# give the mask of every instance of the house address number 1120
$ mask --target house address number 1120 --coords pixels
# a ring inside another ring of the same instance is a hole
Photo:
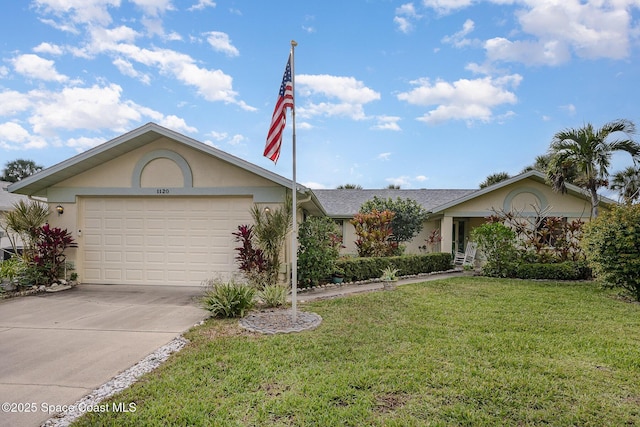
[[[157,190],[156,188],[156,193],[159,194],[169,194],[170,192],[170,190],[166,188],[158,188]]]

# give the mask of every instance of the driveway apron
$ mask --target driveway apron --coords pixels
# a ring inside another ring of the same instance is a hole
[[[208,316],[208,312],[200,308],[196,300],[203,290],[199,287],[105,285],[80,285],[73,289],[62,292],[17,298],[0,302],[0,426],[37,426],[52,416],[62,405],[70,405],[178,336]],[[131,402],[121,402],[126,406]]]

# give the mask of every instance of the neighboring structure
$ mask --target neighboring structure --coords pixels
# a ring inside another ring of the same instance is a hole
[[[21,200],[27,201],[28,197],[23,195],[10,193],[7,189],[11,182],[0,181],[0,260],[4,259],[5,255],[4,250],[11,249],[11,243],[8,237],[5,235],[3,219],[5,213],[13,209],[14,205]]]
[[[568,193],[564,195],[553,191],[546,182],[545,175],[538,171],[530,171],[482,189],[456,190],[425,189],[417,190],[314,190],[327,215],[341,222],[343,226],[345,253],[356,253],[354,228],[349,222],[365,201],[374,197],[412,199],[417,201],[430,213],[422,232],[406,245],[406,253],[418,253],[429,235],[434,229],[438,229],[441,237],[440,250],[444,252],[451,251],[464,251],[471,229],[485,222],[486,218],[497,211],[518,212],[524,216],[535,216],[542,211],[547,216],[563,217],[570,221],[578,218],[589,221],[591,206],[589,194],[575,185],[567,185]],[[600,206],[605,209],[616,202],[601,196]]]
[[[251,223],[250,209],[254,204],[272,208],[283,203],[292,186],[290,180],[212,147],[153,123],[141,127],[11,185],[8,190],[15,193],[46,198],[52,212],[49,224],[69,229],[77,243],[77,248],[70,248],[67,259],[74,263],[82,283],[196,285],[215,275],[228,276],[236,271],[233,232],[242,224]],[[417,253],[431,231],[437,227],[442,233],[441,251],[462,250],[472,227],[481,224],[494,208],[508,210],[514,207],[532,215],[531,205],[549,209],[548,215],[572,218],[588,218],[590,204],[588,195],[578,188],[570,185],[568,196],[553,192],[540,172],[531,171],[481,190],[311,190],[299,184],[297,217],[300,221],[307,215],[327,215],[343,223],[345,253],[355,253],[353,226],[348,222],[364,202],[374,196],[414,199],[430,212],[423,232],[407,245],[407,253]],[[603,198],[603,205],[616,202]],[[284,260],[291,260],[287,249]]]

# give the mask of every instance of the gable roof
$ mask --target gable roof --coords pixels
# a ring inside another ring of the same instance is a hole
[[[403,199],[408,198],[414,200],[429,212],[441,205],[462,198],[478,191],[477,189],[410,189],[406,190],[398,189],[333,189],[331,190],[313,190],[313,191],[329,216],[336,218],[349,218],[354,216],[359,210],[362,204],[376,196],[380,198],[386,199],[390,198],[395,200],[399,197]]]
[[[416,201],[431,214],[437,214],[465,202],[526,179],[530,179],[548,185],[545,174],[536,170],[532,170],[481,189],[421,189],[417,190],[387,189],[347,189],[313,190],[315,194],[329,216],[335,218],[351,218],[358,212],[363,203],[377,196],[384,199],[408,198]],[[591,200],[588,192],[572,184],[567,184],[567,193],[582,199]],[[617,204],[617,202],[604,196],[600,196],[600,202],[608,205]]]
[[[192,148],[210,155],[278,184],[288,188],[292,187],[293,181],[237,157],[154,123],[148,123],[140,127],[104,143],[8,186],[10,192],[28,195],[46,196],[46,189],[56,184],[145,145],[161,137],[169,138]],[[308,193],[308,188],[297,183],[298,192]]]
[[[532,170],[507,179],[486,187],[457,199],[449,201],[439,206],[432,213],[440,213],[445,210],[457,205],[512,184],[526,179],[530,179],[548,185],[545,173],[536,170]],[[587,191],[573,184],[566,183],[567,193],[576,197],[590,201],[591,197]],[[607,205],[617,204],[617,202],[604,196],[599,195],[600,202]]]

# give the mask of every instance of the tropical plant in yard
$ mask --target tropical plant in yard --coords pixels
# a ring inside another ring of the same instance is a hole
[[[300,226],[298,236],[298,279],[300,287],[308,287],[318,285],[320,281],[325,279],[331,275],[335,269],[335,262],[339,256],[339,250],[342,240],[340,230],[336,223],[330,218],[326,217],[308,217]]]
[[[47,222],[49,211],[47,205],[41,202],[32,200],[28,201],[21,200],[14,204],[12,210],[4,214],[4,229],[16,254],[17,252],[17,242],[18,238],[22,241],[24,246],[23,255],[27,260],[32,260],[35,254],[33,253],[37,237],[36,230]]]
[[[61,277],[65,265],[66,257],[64,253],[65,249],[74,242],[70,232],[65,229],[54,227],[50,227],[48,223],[33,230],[36,237],[34,249],[35,253],[33,261],[40,274],[39,276],[45,281],[43,284],[47,285],[51,284]]]
[[[256,293],[257,297],[265,307],[281,307],[285,305],[287,296],[289,292],[289,287],[281,284],[274,284],[265,286]]]
[[[615,206],[585,226],[583,243],[588,259],[597,277],[601,279],[608,284],[622,288],[631,293],[636,300],[640,301],[640,205]]]
[[[626,204],[631,204],[640,199],[640,169],[635,166],[630,166],[618,172],[613,175],[609,187],[610,189],[618,192],[621,200]]]
[[[640,145],[630,138],[636,132],[635,126],[631,121],[621,119],[607,123],[597,130],[590,122],[579,128],[571,128],[563,130],[555,134],[549,148],[550,159],[547,175],[553,189],[563,193],[567,192],[566,183],[570,182],[588,191],[591,198],[591,216],[595,218],[598,214],[598,189],[608,186],[609,170],[612,154],[619,152],[625,152],[631,155],[634,161],[640,160]],[[578,173],[572,180],[568,177],[573,170]],[[620,138],[616,138],[617,134],[625,135]]]
[[[355,243],[360,257],[376,257],[393,256],[397,248],[397,243],[392,239],[393,231],[391,223],[395,213],[388,211],[381,211],[374,210],[369,213],[357,213],[350,222],[354,226],[357,239]]]
[[[281,261],[281,255],[287,234],[291,231],[293,214],[291,197],[287,197],[283,206],[276,209],[263,209],[255,204],[251,210],[254,223],[253,228],[253,234],[258,245],[264,253],[267,263],[267,284],[277,284]]]
[[[238,231],[231,234],[235,237],[235,241],[242,245],[235,248],[237,253],[235,259],[239,269],[245,277],[249,283],[259,289],[263,287],[268,281],[268,272],[269,274],[268,262],[262,249],[255,247],[254,238],[253,226],[247,225],[238,225]]]
[[[414,200],[408,198],[404,199],[399,197],[395,200],[390,198],[386,199],[374,196],[374,198],[364,203],[360,208],[359,213],[371,213],[375,211],[380,212],[388,211],[394,214],[391,222],[392,234],[391,238],[399,248],[401,243],[409,241],[419,234],[428,215],[426,210],[418,203]]]
[[[478,244],[479,251],[486,257],[486,263],[482,268],[483,274],[496,277],[512,277],[515,270],[517,258],[516,241],[516,233],[509,227],[499,222],[489,222],[477,227],[471,231],[471,239]]]
[[[255,303],[254,298],[256,294],[256,289],[252,286],[239,282],[234,279],[229,281],[225,281],[218,279],[209,279],[204,283],[207,288],[201,301],[203,308],[211,312],[213,317],[227,318],[230,317],[243,317],[254,307]]]

